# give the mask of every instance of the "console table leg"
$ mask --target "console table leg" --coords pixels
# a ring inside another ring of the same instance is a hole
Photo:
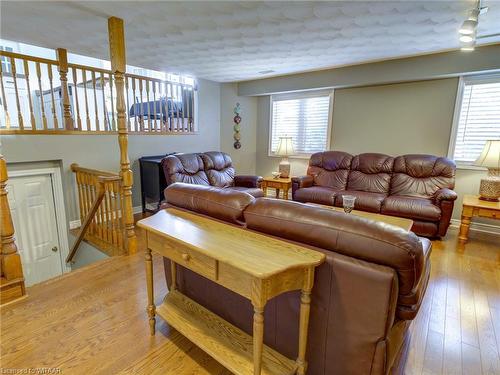
[[[307,345],[307,341],[309,321],[310,314],[311,292],[314,280],[314,268],[307,269],[304,284],[301,293],[301,298],[299,328],[299,341],[298,356],[296,361],[297,365],[297,375],[305,375],[307,366],[305,359]]]
[[[264,307],[258,307],[254,305],[253,331],[253,346],[254,368],[254,375],[261,375],[262,359],[263,344],[264,330]]]
[[[460,228],[459,233],[459,240],[461,243],[465,243],[468,241],[468,237],[471,221],[471,217],[466,216],[462,215]]]
[[[146,275],[148,298],[148,302],[147,311],[149,318],[150,332],[151,336],[155,334],[155,321],[156,323],[155,314],[154,294],[153,277],[153,269],[151,249],[147,248],[145,256],[146,270]]]

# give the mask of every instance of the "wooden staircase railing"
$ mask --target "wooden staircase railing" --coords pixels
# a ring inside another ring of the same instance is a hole
[[[0,304],[10,302],[26,295],[22,266],[20,256],[15,242],[14,233],[14,228],[10,211],[6,187],[8,178],[6,162],[3,156],[0,154]]]
[[[81,167],[76,164],[71,164],[71,170],[75,173],[80,211],[81,227],[76,240],[65,262],[72,262],[80,244],[84,238],[110,256],[129,254],[126,232],[123,189],[122,178],[118,174]]]

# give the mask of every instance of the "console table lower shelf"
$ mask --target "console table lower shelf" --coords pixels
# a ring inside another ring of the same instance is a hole
[[[253,348],[253,338],[249,335],[226,321],[181,293],[175,290],[167,294],[162,306],[157,307],[156,313],[170,325],[177,330],[229,370],[237,374],[253,374],[254,369]],[[264,344],[262,354],[262,367],[261,374],[295,374],[297,367],[295,360],[291,360]]]

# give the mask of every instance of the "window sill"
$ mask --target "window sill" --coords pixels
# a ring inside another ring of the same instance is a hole
[[[457,167],[455,167],[459,170],[471,170],[479,172],[486,172],[488,171],[487,168],[464,164],[457,164]]]
[[[310,159],[310,158],[312,154],[301,154],[303,155],[299,155],[289,156],[288,159],[297,159],[306,160]],[[278,158],[282,158],[284,157],[273,154],[268,154],[268,157]]]

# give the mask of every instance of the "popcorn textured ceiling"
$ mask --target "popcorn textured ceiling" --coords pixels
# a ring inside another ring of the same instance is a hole
[[[273,2],[162,2],[116,1],[42,2],[2,1],[0,5],[1,17],[0,37],[51,48],[64,47],[71,52],[108,59],[107,28],[106,17],[113,16],[124,18],[125,24],[128,64],[163,71],[188,74],[220,82],[242,80],[398,57],[458,48],[458,29],[476,1],[383,1]],[[480,16],[478,35],[500,33],[500,1],[487,0],[482,3],[490,7],[488,14]],[[481,39],[482,43],[500,42],[500,37]]]

